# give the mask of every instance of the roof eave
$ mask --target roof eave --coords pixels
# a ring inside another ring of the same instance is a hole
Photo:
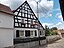
[[[15,16],[14,15],[13,13],[10,13],[3,11],[0,10],[0,12],[11,15]]]

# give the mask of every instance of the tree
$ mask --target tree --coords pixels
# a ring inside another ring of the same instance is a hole
[[[46,24],[45,26],[45,36],[49,36],[50,32],[49,31],[49,26],[48,28]]]
[[[58,33],[53,30],[58,30],[57,27],[52,27],[50,30],[51,35],[58,35],[56,34]]]
[[[57,27],[52,27],[51,30],[58,30]]]

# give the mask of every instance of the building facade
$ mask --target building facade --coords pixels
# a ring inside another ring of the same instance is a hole
[[[7,6],[0,4],[0,48],[2,47],[6,47],[14,45],[13,44],[13,37],[14,25],[13,27],[14,23],[13,16],[14,16],[10,8]]]
[[[59,29],[59,33],[60,32],[62,37],[64,37],[64,29]]]
[[[14,21],[15,35],[14,37],[16,38],[17,37],[25,37],[23,38],[32,37],[30,38],[35,37],[44,37],[45,35],[44,29],[42,25],[34,13],[30,6],[27,2],[26,0],[24,3],[15,10],[12,12],[15,14]]]

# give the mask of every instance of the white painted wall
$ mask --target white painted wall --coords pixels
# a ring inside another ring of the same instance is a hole
[[[0,47],[6,47],[14,45],[13,44],[13,29],[1,29],[0,27]]]
[[[14,20],[12,15],[11,15],[0,12],[0,48],[2,47],[6,47],[14,45],[13,44],[13,34],[14,28],[13,30]]]
[[[11,28],[13,28],[13,24],[14,20],[12,15],[10,15],[3,13],[0,12],[0,27]]]

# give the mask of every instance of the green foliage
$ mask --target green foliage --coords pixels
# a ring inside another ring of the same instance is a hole
[[[51,30],[58,30],[57,27],[52,27]]]
[[[50,32],[50,35],[57,35],[57,32],[52,32],[54,31]]]
[[[54,30],[57,30],[57,27],[54,27],[50,29],[49,30],[49,26],[48,28],[46,24],[45,26],[45,35],[48,36],[53,35],[57,35],[57,32],[54,32]]]
[[[48,36],[50,34],[49,29],[50,28],[45,25],[45,35]]]

